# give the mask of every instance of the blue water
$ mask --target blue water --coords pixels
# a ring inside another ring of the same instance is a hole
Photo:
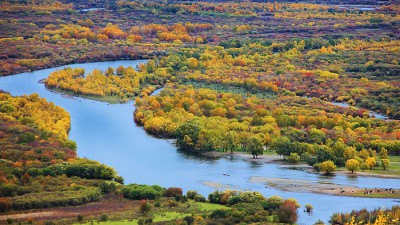
[[[135,109],[132,102],[124,104],[110,104],[82,98],[63,95],[48,90],[38,81],[47,77],[49,73],[61,67],[19,74],[0,78],[0,89],[7,91],[14,95],[37,93],[48,100],[66,109],[71,115],[71,125],[70,138],[78,143],[78,156],[93,159],[114,167],[125,179],[125,183],[158,184],[165,187],[176,186],[182,187],[185,191],[194,189],[205,195],[213,191],[213,189],[201,183],[205,181],[217,182],[228,185],[232,185],[243,190],[253,190],[261,192],[266,196],[279,195],[285,198],[293,197],[297,199],[301,205],[311,204],[315,207],[313,214],[308,214],[299,209],[299,219],[298,224],[312,224],[321,219],[327,222],[330,216],[335,212],[351,211],[353,209],[384,207],[388,208],[399,203],[392,199],[376,199],[345,197],[305,193],[294,193],[281,191],[270,188],[265,188],[265,184],[248,182],[252,176],[258,176],[331,182],[346,185],[365,187],[377,187],[400,188],[400,180],[368,177],[351,178],[343,175],[328,177],[283,167],[277,164],[266,164],[250,162],[244,159],[230,156],[212,160],[184,154],[176,150],[173,140],[158,139],[147,134],[142,128],[135,125],[133,119],[133,113]],[[146,60],[118,61],[68,65],[72,67],[84,67],[87,73],[96,68],[105,70],[109,66],[116,67],[121,66],[136,66],[140,63],[146,63]],[[231,176],[223,176],[224,172]]]

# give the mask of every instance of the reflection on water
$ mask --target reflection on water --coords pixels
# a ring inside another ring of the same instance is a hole
[[[71,125],[70,138],[78,143],[78,155],[99,161],[115,168],[125,179],[126,183],[158,184],[166,187],[179,186],[186,190],[196,190],[205,195],[213,191],[213,188],[203,185],[203,181],[216,182],[248,190],[258,191],[266,196],[279,195],[285,198],[293,197],[297,199],[301,205],[310,204],[314,205],[314,214],[307,214],[299,210],[299,224],[311,224],[322,218],[326,223],[332,213],[340,211],[350,211],[354,209],[384,207],[388,208],[398,203],[391,199],[371,199],[333,196],[307,193],[293,193],[267,188],[262,183],[250,183],[249,179],[253,176],[262,176],[274,178],[299,179],[321,182],[330,182],[343,185],[363,187],[400,188],[400,180],[369,177],[350,178],[340,175],[328,177],[306,172],[301,169],[293,170],[274,163],[262,163],[241,158],[234,155],[212,158],[197,156],[177,151],[173,141],[166,139],[158,139],[146,133],[143,128],[135,125],[133,121],[133,113],[135,109],[132,103],[120,104],[111,104],[75,97],[70,97],[46,90],[43,84],[37,82],[47,76],[56,69],[47,69],[38,71],[0,78],[0,89],[7,91],[14,95],[37,93],[43,97],[66,109],[71,114]],[[146,61],[122,61],[91,63],[70,65],[70,67],[84,67],[88,73],[95,68],[105,69],[110,66],[115,67],[122,66],[135,66]]]

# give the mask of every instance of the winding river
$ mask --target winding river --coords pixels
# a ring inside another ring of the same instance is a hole
[[[77,97],[73,97],[49,91],[38,81],[47,77],[50,72],[66,67],[66,66],[24,73],[0,78],[0,89],[7,91],[14,95],[37,93],[48,100],[64,108],[70,113],[72,126],[69,137],[78,143],[78,155],[99,161],[115,168],[125,179],[125,183],[158,184],[165,187],[176,186],[182,187],[185,191],[193,189],[205,195],[213,191],[213,189],[201,183],[205,181],[216,182],[233,186],[243,190],[253,190],[261,192],[266,196],[279,195],[285,198],[292,197],[298,199],[301,205],[312,204],[315,211],[311,214],[304,213],[300,208],[298,224],[313,224],[319,219],[327,222],[332,213],[364,208],[390,207],[399,203],[392,199],[375,199],[333,196],[308,193],[294,193],[281,191],[266,187],[262,183],[249,183],[249,178],[253,176],[262,176],[276,178],[287,178],[329,182],[352,186],[367,187],[400,188],[400,181],[396,179],[390,179],[367,177],[361,177],[353,178],[341,175],[331,177],[327,177],[283,167],[277,164],[263,164],[249,161],[233,156],[216,159],[205,159],[184,154],[177,151],[172,140],[158,139],[147,134],[142,127],[136,126],[133,120],[134,107],[132,102],[124,104],[110,104]],[[133,61],[118,61],[78,64],[68,65],[72,67],[83,67],[88,73],[95,68],[104,69],[110,66],[115,67],[122,66],[134,66],[147,61],[141,60]],[[231,176],[223,176],[224,173]]]

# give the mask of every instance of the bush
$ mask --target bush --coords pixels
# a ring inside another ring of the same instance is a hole
[[[206,198],[202,195],[201,194],[197,194],[194,199],[196,202],[206,202]]]
[[[149,212],[151,208],[151,207],[150,203],[146,200],[141,200],[140,203],[140,212],[145,213]]]
[[[15,220],[11,218],[7,218],[6,222],[9,224],[12,224],[14,221]]]
[[[281,197],[277,196],[272,196],[265,201],[261,203],[261,204],[265,210],[273,211],[277,209],[282,205],[284,201]]]
[[[313,206],[310,204],[306,204],[305,207],[307,212],[311,212],[313,210]]]
[[[167,189],[166,189],[164,193],[165,198],[166,197],[169,197],[182,196],[183,192],[181,188],[175,187],[171,187]]]
[[[0,212],[8,211],[8,210],[12,209],[12,203],[13,205],[11,198],[0,198]]]
[[[114,169],[98,162],[96,161],[81,159],[69,164],[65,167],[64,173],[69,177],[75,176],[83,178],[92,179],[98,179],[113,180],[116,175],[116,173]]]
[[[190,191],[187,191],[186,195],[188,198],[193,200],[198,194],[197,191],[192,190],[188,190]]]
[[[108,220],[108,216],[105,214],[103,214],[101,215],[99,220],[103,222],[107,221]]]
[[[281,205],[277,211],[277,215],[279,219],[279,222],[294,224],[297,220],[297,208],[294,202],[293,201],[285,200],[282,205]]]
[[[209,194],[208,198],[211,204],[212,203],[220,203],[220,199],[222,194],[218,192],[220,191],[217,190]]]
[[[28,133],[24,133],[20,135],[19,134],[18,143],[30,143],[35,141],[35,135],[29,132]]]
[[[101,192],[99,188],[95,187],[91,187],[77,186],[76,190],[62,191],[47,192],[31,193],[25,194],[21,196],[17,196],[12,198],[13,205],[13,209],[18,210],[37,208],[47,208],[61,206],[74,205],[72,206],[84,204],[91,202],[101,200]]]
[[[291,154],[287,157],[286,158],[287,161],[291,163],[298,163],[300,160],[300,158],[297,153],[289,153]]]
[[[150,186],[146,185],[131,184],[126,186],[121,189],[122,192],[124,197],[130,199],[134,200],[151,199],[156,199],[162,196],[164,192],[163,188],[157,185]]]
[[[214,210],[209,216],[209,218],[214,219],[225,218],[229,216],[230,212],[230,211],[222,209],[216,209],[218,210]]]
[[[78,222],[79,222],[83,221],[84,217],[82,215],[78,215],[77,218]]]

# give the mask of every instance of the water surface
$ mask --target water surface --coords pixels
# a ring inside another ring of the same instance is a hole
[[[317,181],[323,181],[362,187],[377,187],[400,188],[400,181],[396,179],[389,179],[366,177],[351,178],[346,176],[338,176],[328,177],[282,167],[277,164],[262,164],[231,156],[215,159],[200,158],[177,151],[173,140],[158,139],[147,134],[142,128],[135,125],[133,119],[133,113],[135,109],[132,102],[124,104],[110,104],[82,98],[63,95],[48,90],[38,81],[47,77],[51,72],[66,66],[19,74],[0,78],[0,89],[7,91],[14,95],[37,93],[48,100],[66,109],[71,114],[71,125],[70,138],[78,143],[78,156],[93,159],[114,167],[125,179],[125,183],[158,184],[165,187],[176,186],[182,187],[186,191],[192,189],[206,195],[214,190],[202,184],[203,181],[217,182],[237,187],[243,190],[253,190],[261,192],[266,196],[279,195],[285,198],[294,197],[303,205],[311,203],[314,207],[314,214],[308,214],[299,209],[299,224],[312,224],[321,219],[327,222],[332,213],[364,208],[389,207],[399,203],[392,199],[375,199],[333,196],[307,193],[293,193],[267,188],[262,183],[250,183],[249,178],[253,176],[261,176],[277,178],[298,179]],[[84,67],[87,73],[96,68],[105,70],[109,66],[115,67],[122,66],[136,66],[140,63],[146,63],[145,59],[134,61],[117,61],[68,65],[72,67]],[[223,176],[224,173],[231,176]]]

